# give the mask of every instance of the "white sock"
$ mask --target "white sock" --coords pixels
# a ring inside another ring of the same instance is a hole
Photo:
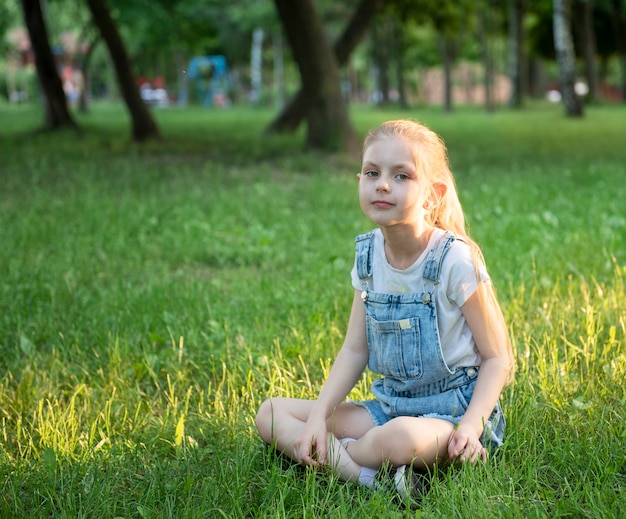
[[[360,471],[358,479],[359,483],[366,486],[370,488],[374,485],[375,481],[375,477],[379,470],[363,466]]]
[[[359,483],[368,487],[373,487],[375,480],[375,476],[378,472],[378,470],[363,466],[360,470],[358,479]],[[340,440],[341,444],[345,447],[349,443],[356,441],[356,439],[347,437]]]

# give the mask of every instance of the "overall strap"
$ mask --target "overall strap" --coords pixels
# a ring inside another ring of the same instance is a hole
[[[423,276],[425,280],[430,281],[435,285],[439,283],[440,272],[442,263],[445,256],[453,242],[458,238],[450,231],[445,231],[445,234],[438,239],[434,246],[430,251],[425,266]]]
[[[374,230],[356,237],[356,268],[358,276],[364,289],[367,289],[367,283],[372,275],[372,257],[373,249]]]

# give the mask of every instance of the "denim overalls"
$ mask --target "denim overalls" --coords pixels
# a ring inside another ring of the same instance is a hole
[[[366,311],[366,327],[369,350],[369,369],[383,376],[373,382],[371,389],[376,399],[363,402],[353,402],[368,409],[376,425],[380,425],[397,416],[418,416],[444,419],[456,424],[466,411],[474,389],[478,375],[478,367],[450,368],[444,360],[440,342],[436,311],[437,289],[442,263],[447,252],[456,238],[454,234],[447,232],[437,240],[427,257],[424,270],[423,292],[396,295],[370,291],[369,283],[372,273],[372,257],[374,237],[373,231],[356,237],[356,269],[362,288],[362,296]],[[485,448],[494,448],[501,445],[505,427],[504,419],[499,403],[486,424],[481,440]]]

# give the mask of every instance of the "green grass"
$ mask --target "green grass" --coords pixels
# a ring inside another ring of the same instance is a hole
[[[534,106],[519,114],[503,111],[490,116],[466,107],[448,116],[433,108],[402,112],[355,108],[353,118],[360,134],[384,119],[407,116],[424,120],[445,138],[472,233],[483,248],[509,323],[518,362],[515,381],[502,396],[509,429],[504,448],[485,466],[466,466],[437,474],[431,490],[417,513],[395,504],[390,493],[372,493],[324,474],[284,464],[255,436],[255,409],[268,394],[315,397],[342,341],[351,301],[350,271],[354,235],[371,228],[357,208],[355,175],[359,158],[302,153],[302,135],[262,138],[260,133],[273,114],[249,109],[157,111],[166,141],[138,146],[130,143],[127,116],[119,106],[98,106],[79,119],[84,132],[37,133],[42,116],[32,107],[0,107],[0,455],[0,517],[362,517],[613,517],[623,513],[626,472],[625,442],[626,319],[624,278],[626,274],[626,107],[592,107],[583,121],[567,120],[557,106]],[[372,376],[366,374],[354,390],[354,397],[365,396]]]

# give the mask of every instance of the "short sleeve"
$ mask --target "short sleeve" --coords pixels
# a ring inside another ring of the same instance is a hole
[[[360,280],[357,273],[356,262],[356,257],[352,268],[351,273],[352,286],[356,289],[358,290],[362,290]]]
[[[445,291],[448,299],[460,307],[462,307],[478,288],[478,283],[476,271],[473,261],[471,247],[467,244],[458,240],[452,245],[442,265],[442,271],[441,276],[442,284],[445,284]],[[479,270],[482,281],[489,281],[489,276],[484,265],[481,264]]]

